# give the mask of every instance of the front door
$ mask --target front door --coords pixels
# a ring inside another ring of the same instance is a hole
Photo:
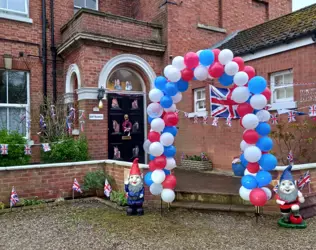
[[[143,151],[144,133],[144,100],[143,95],[115,94],[108,94],[108,153],[109,159],[131,162],[136,158],[139,158],[139,163],[145,163],[144,150]]]

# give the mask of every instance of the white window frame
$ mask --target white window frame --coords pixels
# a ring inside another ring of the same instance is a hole
[[[88,0],[84,0],[85,4],[85,6],[84,7],[80,6],[78,6],[74,5],[74,9],[77,10],[81,9],[82,8],[87,8],[86,5],[87,7],[86,1]],[[97,10],[99,10],[98,6],[100,6],[98,4],[99,0],[96,0],[96,9],[92,9],[93,10],[99,11]],[[89,8],[87,9],[91,9],[92,8]]]
[[[24,12],[13,10],[6,8],[0,8],[0,18],[3,18],[18,21],[30,23],[34,22],[29,17],[29,0],[24,0],[25,8],[25,12]]]
[[[25,108],[26,112],[26,121],[30,120],[30,76],[29,72],[16,70],[5,70],[6,72],[11,71],[13,71],[26,72],[27,86],[27,103],[25,104],[14,104],[4,103],[0,103],[0,107],[9,108]],[[25,137],[28,141],[30,138],[29,129],[26,128],[26,133]],[[8,98],[8,90],[9,92],[8,83],[8,74],[6,74],[7,80],[6,78],[7,89],[6,87],[7,94],[6,92]],[[9,125],[9,114],[7,111],[7,129],[10,128]]]
[[[206,111],[206,89],[204,88],[196,88],[198,89],[194,89],[194,110],[195,114],[197,112],[202,112]],[[200,108],[202,109],[197,108],[197,103],[198,101],[202,101],[204,100],[205,102],[205,108]],[[204,94],[205,98],[203,99],[198,99],[197,97],[197,93],[201,91],[204,91]]]

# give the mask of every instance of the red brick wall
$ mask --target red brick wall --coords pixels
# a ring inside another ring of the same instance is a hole
[[[99,10],[103,12],[108,12],[117,15],[132,17],[132,6],[134,2],[137,2],[134,0],[118,0],[114,1],[110,0],[102,0],[104,1],[99,1]]]

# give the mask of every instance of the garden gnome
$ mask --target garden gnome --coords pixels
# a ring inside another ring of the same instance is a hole
[[[300,206],[299,208],[299,203],[304,203],[305,200],[301,192],[299,191],[291,173],[292,166],[288,166],[281,175],[279,184],[278,188],[278,192],[276,196],[276,203],[280,205],[280,210],[283,217],[282,219],[286,223],[296,224],[300,224],[304,221],[299,213]]]
[[[125,183],[125,191],[127,195],[127,200],[128,206],[127,211],[127,215],[143,215],[144,213],[142,205],[143,205],[144,199],[144,187],[142,178],[138,163],[138,158],[135,158],[132,165],[129,175],[128,179]]]

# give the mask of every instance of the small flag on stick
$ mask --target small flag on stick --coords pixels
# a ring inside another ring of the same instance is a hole
[[[111,194],[112,189],[107,179],[105,179],[104,189],[104,193],[106,197],[110,197],[110,192]]]
[[[8,144],[0,144],[0,149],[1,155],[8,155]]]
[[[289,162],[289,163],[293,163],[294,161],[294,157],[291,149],[288,154],[287,158]]]
[[[19,202],[19,199],[14,187],[12,187],[12,189],[10,197],[10,205],[11,209],[14,205],[16,205],[17,202]]]
[[[72,189],[77,192],[82,193],[82,191],[80,187],[80,185],[76,179],[75,177]]]
[[[42,147],[44,152],[52,151],[51,150],[49,143],[42,143]]]
[[[303,176],[301,176],[297,182],[297,187],[298,185],[299,190],[302,190],[306,184],[311,182],[311,176],[308,170]]]

